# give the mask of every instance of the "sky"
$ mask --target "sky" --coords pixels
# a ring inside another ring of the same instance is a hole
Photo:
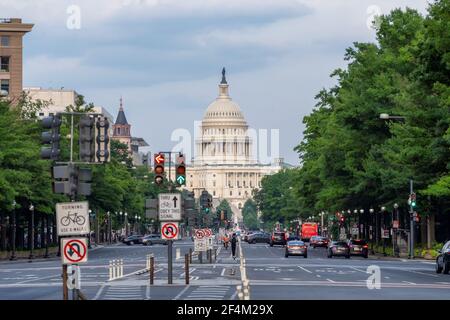
[[[314,97],[321,89],[333,86],[335,82],[329,76],[335,68],[345,68],[344,53],[355,42],[375,42],[375,30],[369,26],[375,14],[387,14],[391,9],[407,6],[425,14],[429,2],[421,0],[168,0],[0,0],[0,18],[19,17],[25,22],[35,24],[33,31],[24,37],[24,86],[73,89],[84,95],[87,101],[106,108],[112,115],[116,116],[122,95],[127,119],[132,126],[132,136],[142,137],[149,143],[151,152],[170,150],[179,143],[171,139],[175,129],[187,129],[194,137],[194,122],[202,119],[207,106],[217,97],[222,67],[226,68],[231,98],[239,104],[249,126],[257,130],[279,129],[279,156],[292,165],[299,165],[298,154],[292,149],[301,141],[304,128],[302,118],[313,110],[315,103]]]

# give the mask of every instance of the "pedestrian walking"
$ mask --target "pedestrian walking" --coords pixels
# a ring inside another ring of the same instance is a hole
[[[233,233],[231,241],[231,246],[233,259],[236,259],[236,252],[237,238],[236,233]]]

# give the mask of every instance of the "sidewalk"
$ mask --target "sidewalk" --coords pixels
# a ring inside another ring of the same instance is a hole
[[[370,249],[369,251],[369,259],[383,260],[390,261],[432,261],[435,259],[427,259],[420,257],[416,257],[413,259],[409,259],[409,257],[408,256],[404,257],[398,257],[388,256],[384,256],[383,253],[375,253],[374,255],[370,254]]]

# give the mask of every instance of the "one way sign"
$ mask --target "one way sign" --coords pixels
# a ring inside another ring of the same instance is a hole
[[[181,220],[181,195],[178,193],[166,193],[162,194],[159,194],[159,221],[177,221]]]

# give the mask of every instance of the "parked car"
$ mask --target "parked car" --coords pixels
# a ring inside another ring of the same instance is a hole
[[[270,243],[270,234],[269,234],[265,232],[255,232],[248,236],[247,241],[249,244],[254,243]]]
[[[128,245],[137,244],[142,244],[143,235],[131,235],[123,240],[123,244],[124,243]]]
[[[368,245],[366,241],[364,240],[360,240],[352,239],[348,241],[350,255],[359,255],[365,257],[363,258],[368,258]]]
[[[445,274],[449,274],[450,268],[450,241],[448,241],[439,252],[439,254],[436,259],[436,272],[439,273],[443,272]]]
[[[350,249],[348,243],[343,241],[332,241],[329,245],[327,249],[328,253],[328,258],[332,258],[334,256],[345,256],[345,258],[349,259],[350,257]]]
[[[244,236],[244,241],[248,242],[248,237],[252,234],[256,232],[259,232],[257,231],[247,231]]]
[[[312,236],[310,239],[310,243],[309,245],[314,248],[319,247],[327,247],[329,243],[329,241],[327,238],[319,236]]]
[[[162,237],[158,234],[153,234],[143,237],[142,242],[142,244],[148,246],[146,245],[160,244],[167,245],[167,240],[160,238]]]
[[[298,240],[290,240],[292,241],[288,241],[286,246],[285,257],[287,258],[291,255],[301,255],[305,258],[307,258],[307,248],[306,244],[302,241]]]
[[[270,242],[270,246],[273,247],[273,245],[286,245],[287,240],[286,233],[284,232],[273,232],[271,238]]]

